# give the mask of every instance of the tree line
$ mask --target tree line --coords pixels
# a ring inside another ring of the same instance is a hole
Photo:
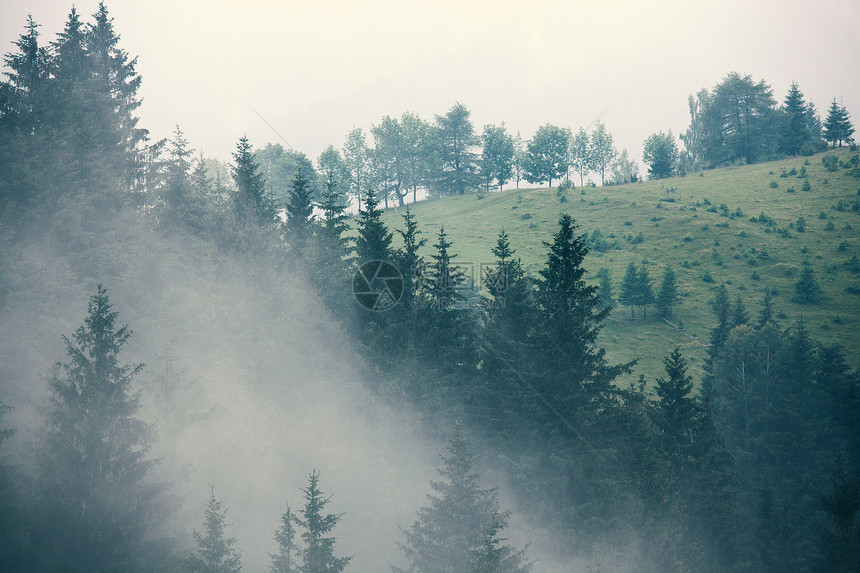
[[[591,284],[584,267],[590,244],[570,215],[561,215],[537,273],[527,273],[503,229],[488,250],[495,260],[476,281],[466,273],[443,226],[428,240],[408,207],[399,228],[390,230],[381,217],[390,184],[398,194],[418,190],[399,161],[385,163],[386,183],[358,185],[362,205],[355,219],[347,217],[347,204],[356,187],[334,169],[313,178],[303,167],[288,173],[289,188],[280,200],[267,185],[277,163],[266,164],[243,136],[235,147],[228,183],[191,149],[178,127],[171,141],[149,143],[134,116],[139,79],[102,3],[92,23],[84,26],[73,9],[62,33],[50,48],[38,46],[38,30],[32,20],[7,61],[12,72],[0,91],[0,136],[4,155],[2,239],[7,246],[47,230],[59,252],[85,251],[95,238],[87,222],[121,215],[139,218],[161,236],[196,236],[225,255],[304,275],[329,312],[350,333],[373,392],[410,402],[427,421],[460,420],[486,451],[495,453],[517,499],[549,531],[564,556],[600,560],[637,554],[636,566],[612,561],[620,569],[652,571],[851,571],[860,556],[858,528],[860,439],[856,414],[860,376],[848,366],[841,348],[817,343],[802,323],[780,326],[768,297],[754,320],[740,299],[732,303],[724,286],[717,288],[706,372],[698,394],[679,348],[665,357],[665,377],[623,387],[619,377],[634,372],[635,362],[611,365],[596,340],[612,306],[604,288]],[[224,532],[223,510],[211,490],[204,525],[191,556],[147,530],[165,515],[164,489],[149,481],[151,428],[136,416],[139,401],[131,386],[140,365],[125,365],[116,357],[132,333],[118,322],[104,288],[92,297],[84,324],[66,340],[67,358],[47,381],[51,396],[33,475],[11,479],[8,467],[2,471],[4,551],[13,570],[182,570],[206,561],[209,546],[233,567],[239,563]],[[524,554],[501,539],[507,516],[472,474],[473,453],[455,433],[434,496],[405,535],[405,555],[412,571],[440,570],[452,541],[431,538],[437,508],[450,492],[467,492],[470,511],[457,541],[469,552],[449,570],[516,571],[530,566]],[[304,496],[317,500],[277,530],[278,555],[305,568],[313,544],[333,569],[349,565],[334,554],[328,531],[303,529],[301,546],[289,545],[312,518],[334,527],[312,474]],[[469,170],[467,110],[458,104],[436,122],[451,129],[432,189],[443,195],[470,190],[479,169]],[[360,305],[354,293],[360,271],[375,260],[391,263],[401,278],[372,293],[393,296],[394,304]],[[625,305],[648,307],[650,277],[634,264],[617,300]],[[668,272],[663,279],[665,313],[675,304]],[[561,178],[549,153],[543,181]],[[6,261],[0,294],[11,291]],[[272,157],[290,155],[272,146]],[[494,187],[499,177],[481,180]]]

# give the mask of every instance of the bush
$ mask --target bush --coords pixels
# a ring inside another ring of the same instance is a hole
[[[808,180],[806,180],[803,184],[801,188],[801,190],[807,192],[811,190],[811,186]]]
[[[835,226],[832,220],[829,220],[827,224],[824,229],[826,231],[831,231],[835,230]]]
[[[831,154],[827,154],[822,157],[822,163],[829,172],[834,172],[838,170],[838,160],[837,156]]]
[[[795,226],[796,231],[799,233],[805,232],[805,220],[802,216],[797,219]]]
[[[774,180],[772,180],[769,185],[770,187],[770,188],[774,189],[779,187],[778,183]]]
[[[715,281],[710,273],[706,271],[703,276],[702,278],[703,282],[708,283],[714,283]]]

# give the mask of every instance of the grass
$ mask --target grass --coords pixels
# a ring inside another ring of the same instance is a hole
[[[761,164],[720,169],[662,180],[602,188],[585,187],[568,190],[566,202],[560,202],[555,189],[539,188],[487,193],[478,201],[475,194],[421,202],[411,206],[427,243],[423,254],[429,255],[440,225],[444,225],[460,262],[478,265],[494,261],[490,252],[500,229],[504,228],[524,265],[534,273],[545,262],[546,250],[542,242],[551,240],[561,212],[572,214],[584,234],[599,229],[605,243],[618,245],[602,252],[591,250],[585,262],[592,281],[599,267],[609,268],[616,289],[629,262],[647,265],[656,292],[665,266],[673,265],[683,298],[671,322],[684,324],[685,334],[660,319],[652,307],[646,320],[631,319],[629,308],[614,309],[599,341],[612,361],[640,360],[631,380],[643,373],[650,382],[662,374],[662,359],[677,345],[686,353],[693,375],[700,375],[709,333],[715,322],[709,303],[718,284],[726,283],[732,302],[739,294],[754,319],[767,288],[784,327],[802,318],[812,333],[824,344],[841,343],[852,366],[860,368],[860,265],[854,256],[860,257],[860,178],[850,174],[849,158],[857,154],[847,149],[828,152],[848,166],[829,172],[822,162],[822,154],[808,158],[798,157]],[[814,305],[794,302],[794,287],[805,261],[810,261],[824,294]],[[384,218],[391,229],[403,226],[400,215],[390,208]],[[802,216],[804,230],[798,233],[797,222]],[[795,169],[799,175],[780,176]]]

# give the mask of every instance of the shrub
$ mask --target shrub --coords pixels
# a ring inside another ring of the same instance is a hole
[[[710,273],[706,271],[703,276],[702,278],[703,282],[708,283],[714,283],[715,281]]]
[[[805,180],[801,188],[801,190],[807,192],[811,190],[811,186],[808,180]]]
[[[786,190],[787,193],[794,193],[795,191],[796,190],[792,187],[788,187]]]
[[[832,220],[829,220],[827,224],[824,229],[826,231],[831,231],[835,230],[835,226]]]
[[[805,232],[805,220],[802,216],[797,219],[795,226],[796,231],[799,233]]]
[[[772,180],[769,185],[770,187],[774,189],[779,187],[778,183],[774,180]]]
[[[838,170],[838,159],[835,155],[827,154],[822,157],[822,163],[829,172],[833,172]]]

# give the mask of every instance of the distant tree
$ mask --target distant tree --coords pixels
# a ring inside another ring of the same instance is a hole
[[[568,145],[570,137],[568,130],[549,124],[545,124],[539,128],[527,145],[525,172],[525,179],[531,183],[539,184],[548,181],[551,188],[553,179],[560,179],[567,173],[568,167],[567,159],[568,153]]]
[[[317,173],[319,179],[318,186],[320,190],[325,189],[326,185],[331,181],[339,188],[345,188],[349,177],[346,164],[341,154],[333,145],[329,145],[320,155],[317,161],[318,168]]]
[[[379,208],[379,204],[373,192],[368,190],[365,197],[365,205],[363,210],[359,211],[359,217],[357,221],[357,235],[355,239],[355,251],[358,265],[375,260],[388,260],[391,254],[390,248],[392,239],[392,234],[381,219],[383,211]]]
[[[781,152],[787,155],[799,155],[804,146],[812,142],[813,136],[810,124],[810,111],[796,82],[792,82],[781,109],[782,115],[782,122],[779,147]]]
[[[589,153],[594,171],[600,173],[601,179],[601,185],[605,185],[605,176],[617,155],[617,151],[614,146],[612,136],[606,129],[603,123],[598,120],[592,132]]]
[[[479,165],[479,170],[487,192],[494,186],[500,190],[505,183],[513,177],[515,156],[516,151],[513,137],[507,133],[504,123],[498,126],[489,124],[485,126],[481,137],[482,153]]]
[[[344,163],[349,175],[349,179],[348,194],[356,200],[358,211],[362,208],[361,200],[368,169],[367,165],[369,152],[364,134],[361,128],[353,128],[348,134],[343,147],[343,155]]]
[[[605,267],[601,267],[596,274],[596,276],[599,280],[598,292],[599,304],[600,308],[611,308],[614,304],[614,298],[613,287],[609,269]]]
[[[190,157],[193,152],[188,146],[188,142],[177,123],[170,142],[169,159],[167,163],[167,175],[165,185],[162,191],[161,197],[164,203],[162,215],[164,219],[176,221],[182,217],[181,211],[185,209],[188,198],[191,192],[190,170],[191,166]]]
[[[520,181],[524,179],[525,151],[523,141],[520,133],[518,131],[513,140],[514,148],[513,175],[516,182],[516,187],[518,190]]]
[[[774,310],[772,304],[772,294],[768,289],[763,297],[762,306],[758,319],[757,328],[761,328],[770,324],[775,324]]]
[[[749,316],[739,294],[732,308],[732,327],[747,324],[749,321]]]
[[[400,122],[401,144],[403,148],[402,159],[403,186],[406,190],[411,190],[413,202],[417,201],[418,188],[426,188],[430,182],[436,158],[436,149],[437,145],[436,136],[433,126],[412,112],[404,112],[401,117]]]
[[[222,502],[215,497],[214,484],[210,484],[210,493],[209,500],[206,505],[203,524],[204,532],[193,531],[193,535],[198,547],[195,553],[188,556],[186,563],[188,569],[196,573],[241,573],[241,555],[235,547],[237,541],[235,537],[225,537],[226,524],[226,510],[221,510]]]
[[[279,206],[287,205],[297,171],[301,170],[309,185],[312,198],[317,199],[321,192],[320,178],[317,174],[313,161],[304,153],[286,149],[280,144],[269,144],[253,151],[253,156],[259,167],[259,171],[265,183],[266,193],[270,196],[273,203]]]
[[[419,509],[417,519],[409,529],[402,529],[405,540],[401,547],[409,564],[407,569],[393,568],[396,573],[441,573],[484,572],[525,573],[531,570],[531,564],[525,560],[525,552],[506,544],[499,534],[507,525],[510,513],[501,511],[495,490],[480,488],[480,475],[472,470],[477,457],[461,430],[457,429],[449,441],[447,448],[448,455],[442,457],[443,466],[438,471],[443,480],[429,482],[434,493],[428,496],[429,505]]]
[[[849,115],[845,107],[838,104],[835,98],[834,98],[824,123],[824,139],[833,146],[841,147],[844,142],[849,144],[853,142],[853,138],[854,128]]]
[[[231,165],[231,173],[236,186],[235,210],[236,216],[239,221],[251,220],[260,225],[271,224],[274,219],[274,205],[266,192],[264,178],[252,153],[250,144],[247,137],[243,136],[238,141],[236,150],[233,154],[234,165]]]
[[[433,246],[435,251],[431,256],[433,261],[427,270],[428,275],[425,284],[434,308],[445,310],[465,299],[463,292],[468,286],[465,281],[466,275],[460,266],[454,262],[458,254],[451,252],[452,244],[444,230],[444,226],[440,226],[437,241]]]
[[[397,233],[402,237],[403,247],[398,251],[397,255],[400,271],[404,278],[403,305],[408,308],[410,307],[414,296],[420,284],[421,272],[423,265],[423,259],[419,254],[420,248],[426,243],[426,239],[418,237],[421,233],[413,214],[408,205],[403,215],[404,229],[398,229]]]
[[[321,212],[322,216],[319,233],[321,239],[336,258],[342,259],[348,252],[348,239],[343,235],[350,229],[347,221],[349,217],[346,212],[346,200],[340,189],[333,173],[330,173],[324,189],[316,206]],[[310,220],[310,213],[305,216]]]
[[[577,133],[571,138],[570,145],[570,157],[572,162],[572,166],[580,176],[580,186],[584,185],[584,176],[593,170],[594,162],[591,153],[591,148],[590,139],[584,128],[580,127]]]
[[[117,327],[118,312],[113,311],[106,290],[99,284],[96,294],[90,298],[85,322],[65,342],[69,362],[60,363],[49,381],[50,397],[45,428],[37,452],[37,500],[41,506],[30,535],[32,552],[44,570],[89,571],[125,570],[130,571],[160,569],[160,546],[153,541],[150,528],[166,516],[160,504],[166,501],[157,486],[145,480],[156,462],[147,458],[153,433],[153,426],[135,417],[140,408],[139,396],[131,390],[133,378],[143,370],[143,364],[125,365],[118,357],[132,334],[128,326]]]
[[[678,157],[677,147],[675,143],[675,139],[670,130],[668,133],[661,132],[650,135],[644,142],[644,149],[643,160],[649,166],[648,170],[649,174],[652,179],[659,179],[672,176],[673,175]]]
[[[803,268],[801,275],[795,285],[796,298],[797,302],[806,303],[812,303],[817,301],[821,293],[821,288],[817,280],[813,269],[811,265],[808,261],[804,261]]]
[[[457,103],[443,116],[436,115],[436,124],[440,157],[440,165],[441,171],[438,175],[436,182],[436,188],[440,195],[464,194],[468,190],[474,188],[476,184],[476,155],[474,149],[478,142],[473,126],[469,117],[470,113],[466,107],[461,104]]]
[[[309,183],[300,169],[295,175],[289,200],[286,206],[286,220],[284,224],[285,234],[290,245],[294,248],[300,250],[305,246],[312,232],[313,209],[314,205],[311,196]]]
[[[299,524],[299,518],[291,509],[288,504],[286,510],[282,515],[281,523],[275,532],[274,537],[278,547],[278,554],[270,554],[271,561],[270,568],[271,573],[299,573],[301,569],[299,564],[300,552],[301,549],[296,540],[297,528]]]
[[[396,119],[386,115],[379,123],[372,126],[371,130],[374,140],[373,160],[374,170],[373,174],[376,185],[387,204],[387,198],[396,199],[400,205],[404,206],[404,198],[410,190],[406,185],[406,148],[400,123]]]
[[[329,536],[342,517],[342,514],[325,514],[325,509],[332,497],[326,497],[319,487],[320,473],[314,470],[309,476],[308,486],[302,489],[305,500],[305,505],[298,520],[298,524],[303,530],[301,536],[304,542],[304,547],[301,552],[303,564],[299,570],[303,573],[340,573],[351,561],[353,557],[335,557],[334,552],[335,538]]]
[[[672,316],[673,308],[680,300],[677,281],[673,268],[669,265],[665,269],[656,301],[657,309],[661,316],[667,318]]]
[[[27,529],[19,492],[14,480],[14,468],[7,464],[6,453],[3,448],[4,443],[15,434],[14,430],[7,428],[4,423],[0,427],[0,529],[4,532],[0,544],[0,560],[9,571],[21,571],[27,534]],[[13,409],[0,400],[0,423],[4,416]]]
[[[631,311],[631,318],[635,317],[634,306],[638,305],[639,279],[640,276],[635,263],[630,262],[627,267],[622,282],[618,299],[619,303],[630,307]]]
[[[639,167],[637,163],[629,158],[628,151],[624,148],[613,164],[610,184],[615,185],[619,185],[633,183],[639,180]]]
[[[653,304],[655,301],[655,296],[653,290],[652,281],[644,264],[639,269],[637,280],[637,304],[643,309],[643,317],[647,320],[647,306]]]

